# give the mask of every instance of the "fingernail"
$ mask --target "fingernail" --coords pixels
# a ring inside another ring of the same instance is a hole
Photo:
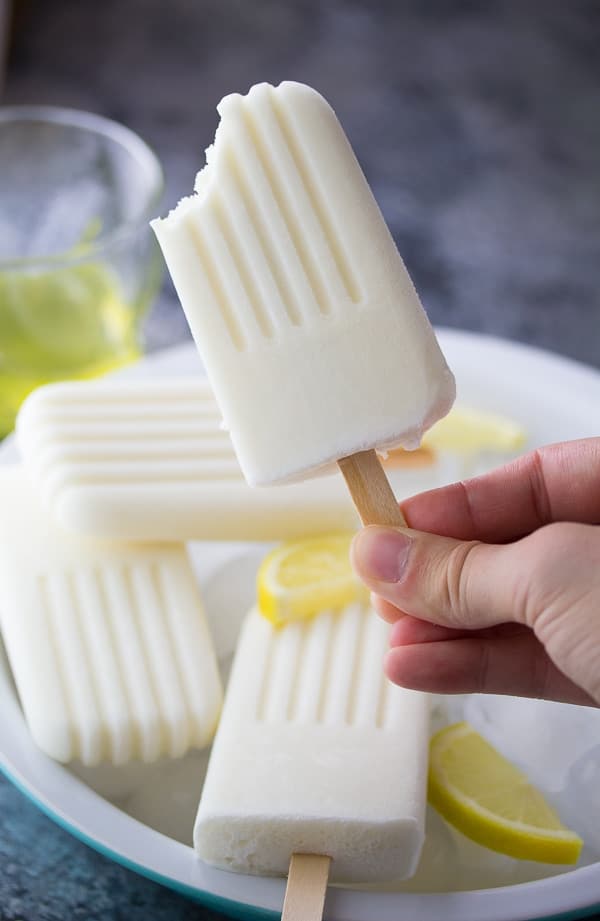
[[[368,581],[391,583],[397,583],[402,579],[406,569],[412,543],[412,539],[403,533],[394,529],[371,526],[359,532],[354,539],[353,546],[353,562],[360,576]]]

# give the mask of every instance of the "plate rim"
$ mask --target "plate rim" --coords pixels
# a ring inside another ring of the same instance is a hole
[[[479,921],[483,909],[489,921],[513,921],[522,916],[527,901],[540,921],[559,921],[591,914],[600,909],[600,862],[555,876],[510,886],[448,893],[383,893],[329,888],[326,906],[328,916],[343,921],[355,921],[360,917],[391,921],[400,912],[418,911],[421,921]],[[87,830],[76,818],[52,805],[43,794],[43,786],[30,781],[4,751],[0,727],[0,771],[24,795],[52,820],[84,843],[120,865],[218,911],[234,915],[269,920],[280,915],[285,881],[232,874],[206,867],[204,872],[223,876],[223,886],[236,892],[247,887],[262,892],[262,897],[251,902],[217,892],[193,884],[194,867],[203,867],[191,847],[171,839],[127,814],[70,773],[68,785],[75,784],[85,800],[89,799],[93,816],[98,810],[116,810],[133,833],[163,848],[168,841],[172,852],[182,851],[187,859],[188,882],[176,876],[163,874],[150,863],[139,862],[129,855],[127,846],[122,851],[106,844],[92,822]],[[518,357],[587,388],[590,384],[600,394],[600,370],[571,358],[527,344],[483,333],[436,327],[442,349],[446,343],[460,349],[477,347]],[[187,341],[142,357],[140,361],[118,372],[119,377],[139,374],[143,369],[167,367],[196,352],[193,342]],[[4,463],[13,441],[10,437],[0,448],[0,464]],[[50,768],[67,773],[65,768],[48,759]],[[24,735],[28,738],[28,732],[20,716]],[[13,694],[14,707],[21,712]]]

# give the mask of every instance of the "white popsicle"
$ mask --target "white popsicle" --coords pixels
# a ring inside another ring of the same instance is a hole
[[[37,745],[50,756],[64,763],[76,758],[88,766],[106,760],[121,764],[135,758],[150,762],[162,755],[180,756],[192,747],[203,747],[211,741],[218,720],[222,699],[220,679],[205,616],[185,549],[180,545],[136,545],[74,538],[49,522],[38,506],[21,468],[5,467],[0,472],[0,628],[27,723]]]
[[[49,514],[64,528],[90,536],[134,540],[279,540],[354,529],[359,521],[341,478],[321,477],[265,490],[250,489],[244,480],[229,437],[220,425],[220,413],[207,380],[201,377],[186,377],[169,380],[75,381],[57,383],[38,388],[27,398],[18,415],[16,427],[18,446],[31,481]],[[420,458],[412,452],[390,459],[389,477],[400,497],[441,483],[445,467],[439,459],[425,457],[425,467],[409,467]]]
[[[218,106],[221,120],[204,169],[196,180],[196,194],[182,201],[166,218],[152,222],[248,484],[259,485],[295,480],[350,455],[400,444],[415,448],[425,430],[449,410],[455,395],[454,381],[388,229],[335,113],[316,90],[287,81],[275,88],[265,83],[252,87],[247,96],[227,95]]]
[[[197,816],[193,841],[200,858],[221,868],[260,875],[285,875],[293,853],[310,853],[331,856],[331,879],[340,882],[371,882],[409,877],[415,870],[423,841],[428,747],[428,696],[394,686],[382,675],[381,660],[387,647],[388,627],[368,608],[357,603],[338,613],[324,612],[312,619],[275,628],[255,609],[249,613],[241,634]]]

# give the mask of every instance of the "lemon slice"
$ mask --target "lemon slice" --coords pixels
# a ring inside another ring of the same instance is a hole
[[[262,614],[277,626],[291,621],[308,618],[324,610],[341,608],[355,600],[368,598],[368,592],[355,575],[349,562],[349,551],[352,534],[335,534],[286,542],[267,555],[260,566],[257,577],[258,606]]]
[[[565,827],[539,791],[530,783],[525,775],[498,752],[465,721],[441,729],[431,739],[428,796],[430,802],[450,824],[454,825],[461,833],[487,848],[521,859],[560,864],[574,864],[578,859],[583,843],[577,834]]]
[[[499,415],[462,406],[456,404],[447,416],[436,423],[423,437],[422,446],[435,450],[444,450],[462,454],[469,454],[481,451],[498,451],[502,452],[519,450],[525,444],[526,434],[523,428],[512,419]]]

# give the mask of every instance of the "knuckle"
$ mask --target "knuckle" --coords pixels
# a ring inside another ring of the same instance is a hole
[[[470,574],[476,552],[480,545],[478,541],[458,542],[450,552],[445,570],[445,581],[443,587],[444,604],[450,617],[464,624],[465,618],[469,618],[472,614],[470,603],[471,592],[470,587]]]

